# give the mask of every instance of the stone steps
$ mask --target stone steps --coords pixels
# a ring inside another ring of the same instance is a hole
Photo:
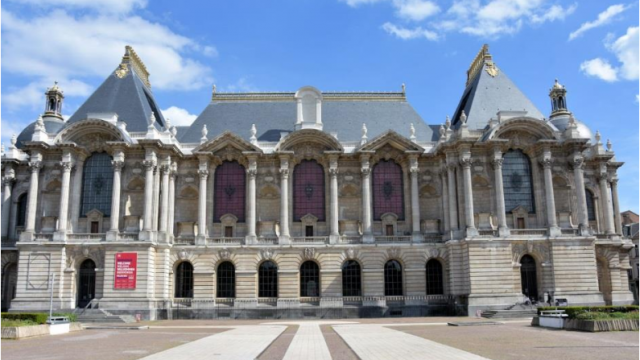
[[[86,309],[83,313],[78,315],[77,321],[83,323],[131,323],[135,322],[135,318],[130,315],[114,315],[105,310],[101,309]]]
[[[531,318],[537,314],[537,309],[527,309],[525,310],[487,310],[482,312],[482,318],[494,319],[498,318],[503,319],[527,318]]]

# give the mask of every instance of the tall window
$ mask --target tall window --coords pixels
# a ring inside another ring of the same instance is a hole
[[[215,171],[215,180],[214,199],[215,209],[214,213],[215,221],[219,221],[222,216],[226,214],[232,214],[238,218],[238,221],[243,222],[245,218],[246,191],[245,190],[245,168],[236,161],[224,161]]]
[[[535,209],[531,168],[530,161],[527,155],[520,150],[510,150],[504,154],[503,169],[503,181],[505,204],[506,211],[510,212],[514,209],[519,206],[526,208],[528,212],[535,213]]]
[[[426,267],[426,295],[433,295],[444,294],[443,279],[443,273],[442,264],[438,260],[432,259],[427,262]]]
[[[311,261],[307,261],[302,264],[300,271],[300,297],[315,297],[319,296],[319,287],[320,283],[319,276],[319,267],[315,262]]]
[[[294,168],[294,174],[293,195],[294,199],[294,221],[298,221],[307,214],[311,214],[317,217],[319,221],[325,221],[325,186],[324,171],[321,165],[314,160],[304,160]]]
[[[175,298],[193,298],[193,267],[191,263],[185,261],[180,263],[176,269],[175,282]]]
[[[403,182],[403,175],[401,166],[392,160],[382,160],[377,163],[373,169],[373,211],[374,220],[381,220],[381,216],[386,213],[393,213],[397,215],[399,220],[404,220]]]
[[[259,297],[275,298],[278,297],[278,277],[277,273],[278,269],[276,264],[271,261],[265,261],[260,265],[258,273],[259,279]]]
[[[588,219],[590,221],[594,221],[596,220],[596,216],[594,202],[594,197],[592,192],[586,189],[585,190],[586,203],[587,207]]]
[[[360,265],[357,261],[353,260],[347,260],[342,266],[342,288],[343,296],[362,296],[361,287],[361,269]]]
[[[17,208],[17,226],[25,226],[26,221],[27,199],[28,201],[27,193],[23,193],[18,199]]]
[[[384,272],[384,276],[385,296],[402,296],[403,292],[402,265],[398,261],[394,260],[389,260],[385,265]]]
[[[235,298],[235,268],[233,264],[229,261],[225,261],[218,266],[217,273],[217,298]]]
[[[85,162],[83,172],[82,203],[81,215],[84,216],[93,209],[99,210],[106,217],[110,216],[111,210],[111,203],[113,176],[113,170],[111,162],[112,158],[106,153],[93,153]]]

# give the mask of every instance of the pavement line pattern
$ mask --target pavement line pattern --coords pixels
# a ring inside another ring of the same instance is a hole
[[[227,360],[248,360],[256,358],[287,328],[287,326],[243,326],[224,332],[207,337],[154,354],[144,358],[141,360],[183,360],[204,359]]]
[[[325,340],[318,323],[300,323],[299,327],[285,355],[283,360],[331,360],[332,358]]]
[[[357,355],[361,360],[394,360],[398,359],[409,360],[487,360],[486,358],[461,350],[416,336],[377,325],[343,325],[341,326],[332,326],[335,330]]]

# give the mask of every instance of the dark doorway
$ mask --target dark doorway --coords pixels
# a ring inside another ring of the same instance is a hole
[[[386,236],[394,236],[394,232],[393,225],[386,225]]]
[[[525,219],[520,217],[518,218],[517,219],[517,229],[525,229]]]
[[[95,221],[91,222],[91,227],[90,232],[93,233],[99,233],[99,222]]]
[[[530,299],[537,301],[538,297],[537,280],[537,272],[536,263],[533,257],[529,255],[524,255],[520,261],[521,265],[520,271],[521,275],[522,293]]]
[[[306,226],[305,229],[305,236],[309,237],[313,237],[314,235],[313,226]]]
[[[78,308],[84,308],[95,296],[95,283],[96,277],[95,264],[92,260],[88,259],[81,264],[79,272],[78,295]]]
[[[226,226],[224,230],[224,237],[230,238],[233,237],[233,227],[231,226]]]
[[[17,281],[17,264],[11,263],[5,267],[3,272],[2,287],[2,312],[7,312],[11,305],[11,301],[15,298]]]

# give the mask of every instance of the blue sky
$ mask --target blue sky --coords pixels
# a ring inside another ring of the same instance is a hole
[[[638,211],[639,170],[638,63],[638,2],[615,1],[505,0],[378,0],[180,1],[110,0],[6,0],[2,2],[2,139],[3,143],[43,112],[43,91],[57,79],[65,92],[64,115],[71,115],[92,92],[118,65],[125,45],[132,45],[148,66],[155,98],[173,123],[188,124],[204,109],[210,98],[211,86],[215,83],[220,91],[291,91],[308,84],[323,90],[397,91],[405,82],[408,99],[427,123],[442,123],[455,109],[464,88],[466,70],[482,44],[488,43],[496,63],[546,115],[549,111],[548,90],[556,77],[568,88],[568,105],[576,117],[611,141],[618,160],[626,163],[619,173],[621,208]]]

